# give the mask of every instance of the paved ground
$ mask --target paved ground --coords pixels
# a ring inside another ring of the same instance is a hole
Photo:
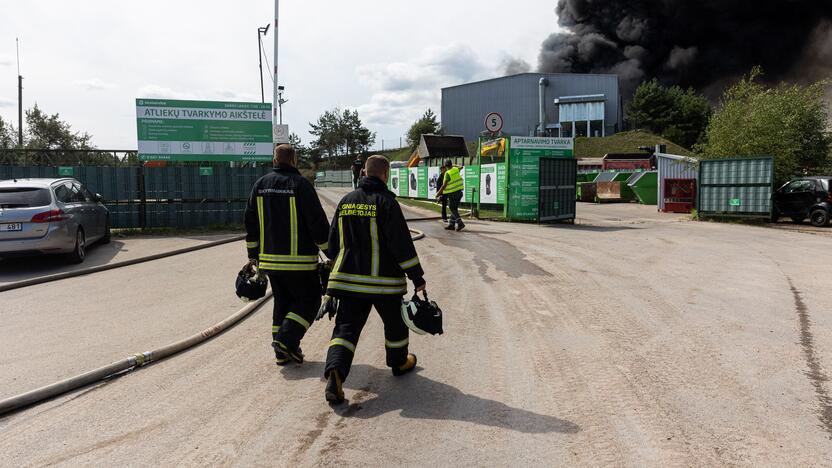
[[[832,298],[827,290],[832,272],[832,252],[826,237],[737,225],[691,222],[635,206],[579,206],[578,224],[548,227],[472,221],[463,233],[445,232],[437,221],[414,224],[429,236],[418,244],[430,294],[446,311],[445,336],[412,338],[412,350],[419,354],[420,371],[396,380],[383,366],[383,339],[379,319],[370,319],[358,348],[355,368],[346,384],[348,404],[331,409],[323,400],[322,363],[332,324],[315,323],[304,342],[308,363],[281,369],[273,365],[269,342],[270,313],[266,309],[205,345],[132,374],[0,419],[0,466],[73,465],[434,465],[438,466],[527,465],[706,465],[832,465],[832,389],[828,380],[832,367]],[[176,266],[159,262],[119,270],[95,281],[90,277],[55,284],[46,289],[13,291],[0,296],[0,396],[53,379],[192,332],[238,308],[228,281],[243,255],[238,246],[224,246],[181,257]],[[323,201],[334,201],[342,191],[328,190]],[[130,284],[128,292],[114,293],[115,286]]]
[[[88,247],[86,260],[81,264],[75,265],[68,265],[61,256],[48,256],[8,259],[0,259],[0,285],[35,277],[65,272],[137,258],[188,247],[233,236],[241,233],[226,233],[222,234],[184,236],[174,237],[148,236],[133,236],[121,237],[114,234],[111,242],[105,245],[96,243]]]

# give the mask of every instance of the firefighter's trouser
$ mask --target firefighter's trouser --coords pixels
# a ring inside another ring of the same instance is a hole
[[[405,364],[408,355],[409,331],[401,316],[401,308],[402,300],[400,296],[380,296],[372,299],[345,297],[340,298],[335,325],[327,354],[325,370],[325,377],[328,377],[331,370],[338,370],[342,378],[346,379],[350,369],[361,332],[369,316],[371,308],[375,307],[383,322],[384,328],[386,359],[387,365],[392,368]]]
[[[299,272],[277,272],[268,274],[269,279],[274,293],[274,304],[272,328],[272,339],[281,343],[291,350],[297,349],[301,340],[313,322],[321,303],[321,290],[320,279],[317,271],[301,271]]]
[[[447,220],[448,197],[447,195],[446,195],[442,195],[440,196],[441,204],[441,212],[442,220],[445,221]]]
[[[451,214],[450,219],[450,225],[456,225],[457,223],[461,223],[464,225],[459,214],[459,209],[460,203],[463,197],[463,191],[459,191],[448,194],[447,197],[449,202],[449,206]]]

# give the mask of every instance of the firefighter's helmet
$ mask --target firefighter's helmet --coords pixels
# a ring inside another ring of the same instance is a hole
[[[417,292],[414,294],[410,301],[403,301],[401,311],[403,320],[408,327],[414,332],[421,335],[428,333],[435,335],[443,333],[442,324],[442,312],[436,302],[428,299],[426,292],[423,291],[424,299],[420,299]]]
[[[239,298],[245,302],[253,301],[261,298],[265,296],[267,288],[267,281],[265,277],[261,277],[257,267],[252,263],[247,263],[238,274],[235,283],[236,293]]]

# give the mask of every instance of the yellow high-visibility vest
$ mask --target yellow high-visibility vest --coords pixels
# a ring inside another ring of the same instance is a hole
[[[463,180],[458,167],[454,167],[446,171],[444,178],[444,180],[447,184],[442,194],[449,194],[457,192],[463,190]]]

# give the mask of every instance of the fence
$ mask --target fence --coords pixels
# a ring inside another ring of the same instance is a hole
[[[111,225],[115,228],[131,228],[164,227],[187,228],[215,225],[242,224],[244,208],[254,182],[271,169],[264,167],[230,167],[223,165],[197,167],[193,166],[161,167],[127,166],[0,166],[0,179],[73,177],[83,183],[93,192],[101,195],[111,214]]]
[[[326,170],[316,172],[315,183],[315,187],[352,187],[353,179],[352,171],[348,170]]]

